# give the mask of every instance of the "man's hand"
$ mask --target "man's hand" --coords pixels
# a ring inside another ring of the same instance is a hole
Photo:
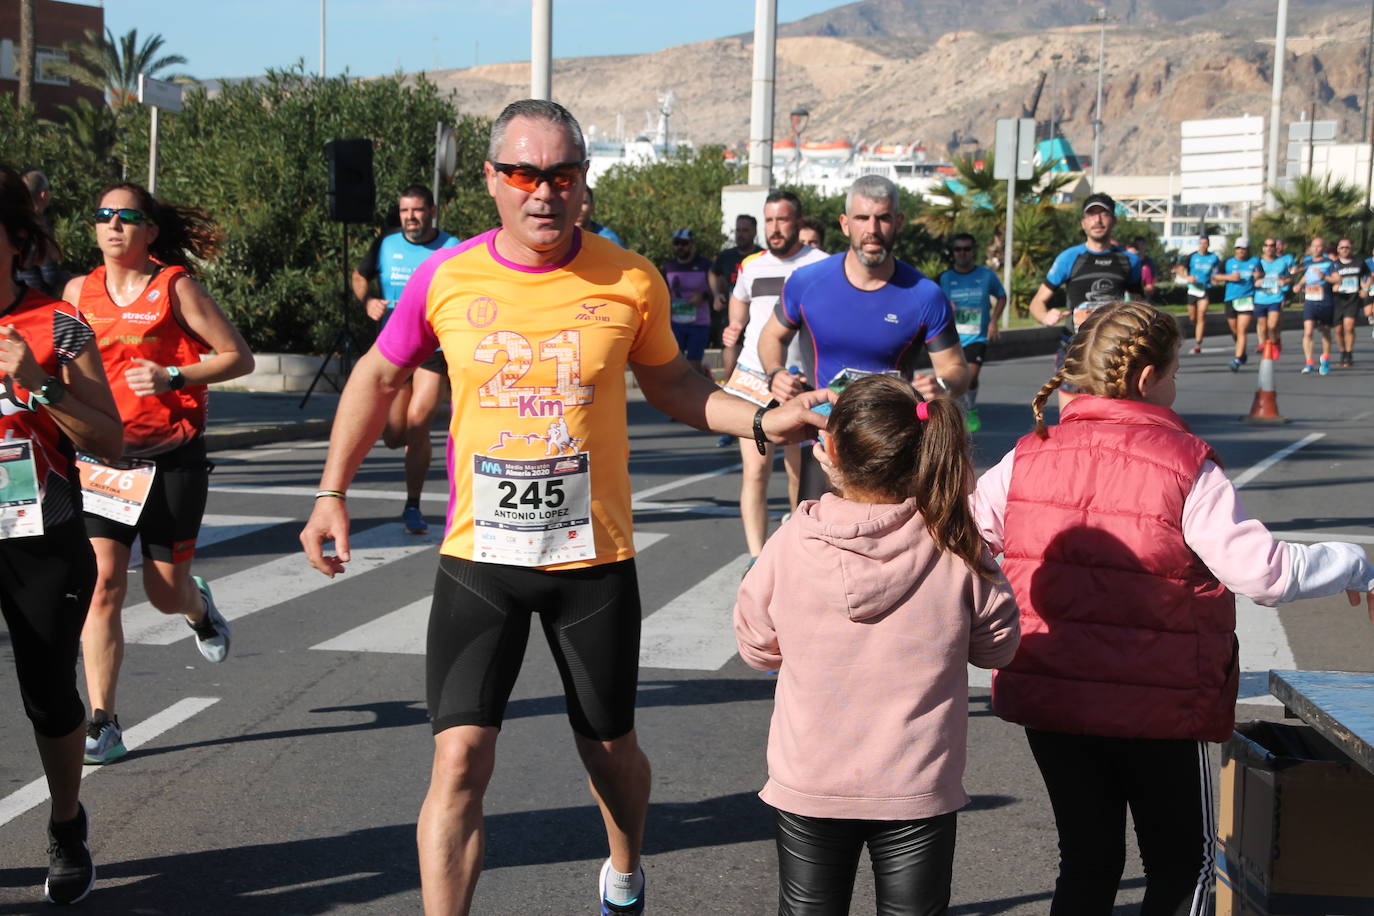
[[[1047,327],[1053,327],[1059,324],[1062,320],[1064,312],[1061,308],[1050,308],[1045,313],[1044,319],[1040,322]]]
[[[823,415],[814,412],[812,408],[821,403],[835,401],[835,393],[828,389],[804,390],[780,406],[764,413],[762,424],[764,432],[769,441],[778,444],[799,442],[815,436],[814,430],[826,428],[827,418]]]
[[[1000,338],[1001,331],[998,322],[994,321],[989,323],[987,335],[989,342],[997,342]]]
[[[926,400],[930,400],[948,395],[949,391],[948,385],[942,382],[935,374],[920,373],[913,376],[911,385]]]
[[[366,301],[365,306],[366,313],[369,318],[375,321],[380,321],[385,314],[389,306],[388,300],[373,297],[369,297]]]
[[[744,330],[744,326],[742,324],[731,322],[722,329],[722,345],[727,348],[735,346],[739,342]]]
[[[165,367],[155,362],[140,358],[133,358],[134,366],[125,370],[124,377],[131,391],[137,396],[153,396],[170,390],[170,376]]]
[[[1374,590],[1364,594],[1368,607],[1368,612],[1371,625],[1374,625]],[[1361,593],[1355,590],[1346,590],[1346,594],[1351,606],[1359,606]]]
[[[773,373],[769,383],[772,395],[781,402],[787,402],[808,389],[808,380],[804,374],[794,374],[784,369]]]
[[[316,499],[314,509],[300,535],[300,539],[310,565],[331,578],[345,571],[345,566],[351,559],[349,547],[349,519],[344,499],[333,497],[321,497]],[[336,547],[336,556],[324,555],[324,544],[332,540]]]

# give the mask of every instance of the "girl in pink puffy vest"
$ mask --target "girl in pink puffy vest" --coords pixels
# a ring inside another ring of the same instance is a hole
[[[1174,320],[1145,303],[1120,301],[1099,308],[1080,326],[1061,368],[1033,399],[1036,429],[979,481],[972,507],[992,551],[1000,552],[1021,613],[1022,641],[1012,662],[993,677],[993,709],[1000,717],[1023,726],[1049,793],[1059,834],[1060,867],[1051,916],[1111,914],[1125,860],[1125,815],[1131,810],[1147,879],[1142,915],[1204,913],[1208,904],[1214,835],[1212,776],[1205,743],[1225,740],[1233,730],[1239,672],[1234,592],[1265,606],[1348,591],[1352,605],[1374,585],[1374,576],[1360,548],[1342,542],[1301,545],[1277,541],[1259,521],[1248,517],[1212,449],[1173,411],[1180,336]],[[1078,386],[1055,427],[1046,429],[1041,412],[1050,395],[1063,384]],[[1367,599],[1374,623],[1374,595]]]

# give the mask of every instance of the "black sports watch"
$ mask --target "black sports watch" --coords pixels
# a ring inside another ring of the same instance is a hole
[[[58,405],[65,396],[67,391],[64,383],[58,378],[54,376],[49,376],[44,381],[40,388],[33,393],[33,399],[39,403],[49,407]]]
[[[185,377],[177,366],[167,366],[166,370],[168,374],[169,384],[169,390],[174,391],[179,390],[185,386],[187,381]]]
[[[763,429],[763,419],[765,412],[779,405],[777,400],[772,400],[768,404],[759,407],[754,416],[752,425],[754,441],[760,455],[767,455],[768,441]]]

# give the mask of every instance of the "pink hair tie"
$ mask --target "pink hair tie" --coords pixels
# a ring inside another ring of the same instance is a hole
[[[915,411],[917,419],[924,422],[929,419],[929,401],[918,401]]]

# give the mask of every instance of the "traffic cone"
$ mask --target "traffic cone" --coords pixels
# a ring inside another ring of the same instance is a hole
[[[1258,384],[1249,414],[1239,419],[1245,422],[1272,425],[1283,424],[1291,422],[1279,414],[1277,406],[1275,384],[1275,345],[1270,341],[1265,341],[1258,372]]]

